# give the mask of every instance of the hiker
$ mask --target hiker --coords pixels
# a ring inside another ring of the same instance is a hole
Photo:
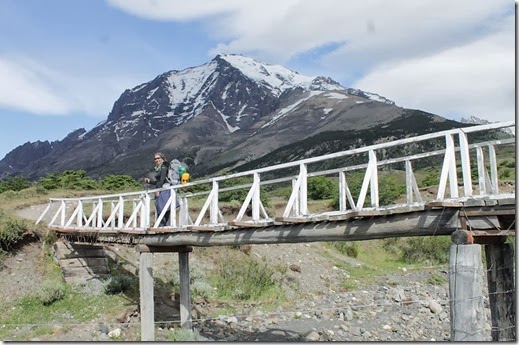
[[[154,153],[154,159],[155,165],[154,169],[155,175],[154,181],[149,178],[145,178],[144,181],[145,183],[155,185],[156,188],[162,188],[170,185],[167,180],[168,176],[169,163],[168,163],[164,154],[160,152]],[[160,192],[156,192],[155,197],[155,204],[156,208],[157,216],[161,213],[164,207],[170,196],[170,190],[165,190]],[[166,226],[168,222],[170,214],[169,209],[164,215],[164,216],[160,223],[160,226]]]

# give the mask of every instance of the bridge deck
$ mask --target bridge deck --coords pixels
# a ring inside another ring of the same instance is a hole
[[[464,201],[447,201],[443,202],[433,201],[426,204],[413,206],[405,205],[389,207],[385,209],[339,212],[290,218],[280,217],[268,222],[232,222],[215,225],[193,226],[177,229],[165,227],[151,228],[146,231],[136,230],[91,230],[55,228],[50,229],[74,241],[144,244],[152,246],[205,246],[308,242],[366,240],[391,237],[441,235],[449,235],[460,229],[471,231],[473,237],[501,237],[515,235],[515,198],[505,197],[500,199],[471,199]]]

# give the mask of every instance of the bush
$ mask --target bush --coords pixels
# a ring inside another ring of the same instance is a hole
[[[332,244],[335,249],[341,253],[348,256],[348,257],[357,258],[359,249],[359,245],[358,242],[338,241],[340,242],[333,242]]]
[[[220,297],[227,297],[238,300],[257,300],[268,293],[272,289],[280,287],[274,278],[275,270],[265,263],[258,262],[253,257],[245,256],[240,256],[240,260],[223,260],[219,261],[215,274],[217,293]]]
[[[102,188],[111,191],[117,191],[124,190],[130,188],[134,188],[142,186],[131,177],[127,175],[112,175],[112,174],[104,177],[101,181]]]
[[[408,263],[418,263],[441,264],[449,263],[449,248],[451,244],[450,236],[425,236],[423,237],[417,237],[409,238],[402,242],[401,249],[402,256],[401,259]]]
[[[61,281],[55,280],[45,280],[42,285],[42,289],[37,293],[36,297],[43,305],[48,306],[57,301],[64,299],[67,293],[67,287],[65,283]]]
[[[440,178],[440,172],[438,171],[434,171],[430,170],[418,185],[420,188],[425,187],[437,186],[439,184]]]
[[[10,190],[11,191],[19,191],[27,188],[30,187],[29,181],[24,177],[14,177],[10,176],[5,180],[1,182],[0,183],[0,193]]]
[[[139,284],[136,277],[132,276],[122,275],[117,276],[113,276],[107,281],[104,289],[106,294],[110,294],[112,295],[120,293],[132,292]]]
[[[338,187],[328,178],[324,176],[319,176],[315,177],[309,177],[307,184],[307,189],[308,197],[314,200],[320,200],[333,198],[337,193]]]
[[[8,217],[2,212],[0,210],[0,250],[7,251],[11,249],[18,242],[22,240],[26,232],[26,227],[24,221],[15,219]]]
[[[191,283],[191,288],[193,295],[193,297],[199,296],[204,298],[208,298],[214,291],[213,287],[208,283],[204,281],[198,280],[196,280],[192,285]]]
[[[170,333],[166,335],[167,340],[170,341],[182,342],[193,341],[199,341],[200,339],[199,333],[196,329],[193,331],[188,329],[184,329],[180,328],[181,329],[176,329],[174,330]]]

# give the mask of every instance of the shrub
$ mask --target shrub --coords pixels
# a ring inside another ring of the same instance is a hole
[[[409,238],[402,242],[401,249],[402,256],[401,259],[408,263],[418,263],[441,264],[448,263],[449,259],[449,247],[451,243],[450,236],[425,236],[423,237],[417,237]]]
[[[195,329],[194,331],[188,329],[184,329],[180,328],[181,329],[175,329],[170,333],[166,336],[167,340],[170,341],[182,342],[189,341],[196,341],[200,340],[199,332]]]
[[[127,175],[115,175],[111,174],[104,177],[101,181],[102,188],[112,191],[118,191],[130,188],[140,187],[141,185],[131,177]]]
[[[133,291],[138,286],[138,282],[136,276],[120,275],[118,276],[114,276],[107,280],[105,287],[105,293],[108,294],[115,295],[113,294],[124,293]]]
[[[8,176],[4,181],[0,182],[0,193],[10,190],[13,191],[19,191],[27,188],[30,187],[29,181],[24,177],[16,177]]]
[[[274,278],[275,270],[265,263],[259,262],[248,256],[242,255],[239,260],[222,260],[218,262],[217,268],[215,274],[215,285],[217,289],[217,294],[221,297],[227,297],[239,300],[256,300],[267,294],[272,289],[279,287],[278,283]]]
[[[42,289],[38,291],[36,297],[43,305],[48,306],[57,301],[64,299],[67,293],[67,287],[65,283],[61,281],[55,280],[45,280],[42,285]]]
[[[60,187],[60,180],[59,176],[55,173],[51,173],[44,177],[40,178],[39,181],[39,185],[43,188],[49,190],[51,190],[56,189]]]
[[[4,212],[0,212],[0,227],[0,249],[3,251],[7,251],[13,247],[16,243],[22,240],[26,232],[26,229],[24,221],[15,219],[5,216]]]
[[[440,172],[438,171],[434,171],[430,170],[425,176],[419,184],[418,184],[420,188],[423,187],[429,187],[438,185],[440,180]]]
[[[311,177],[308,179],[307,186],[308,197],[314,200],[320,200],[333,198],[337,193],[338,187],[328,178],[324,176],[318,176],[314,177]]]
[[[332,244],[335,249],[341,253],[348,256],[348,257],[357,258],[359,249],[359,244],[356,242],[340,241],[338,242],[333,242]]]
[[[192,285],[191,283],[191,288],[193,295],[193,297],[199,296],[201,297],[208,298],[214,291],[213,287],[208,283],[204,281],[198,280],[196,280]]]

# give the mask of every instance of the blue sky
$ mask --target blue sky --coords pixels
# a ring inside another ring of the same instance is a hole
[[[89,130],[107,117],[114,103],[122,92],[169,70],[178,70],[206,63],[219,53],[242,54],[270,64],[279,64],[309,76],[328,76],[346,86],[380,94],[404,107],[419,109],[453,119],[472,115],[492,121],[515,121],[515,3],[509,0],[390,0],[111,0],[0,0],[0,137],[0,160],[12,149],[29,141],[62,139],[73,130],[82,127]]]

